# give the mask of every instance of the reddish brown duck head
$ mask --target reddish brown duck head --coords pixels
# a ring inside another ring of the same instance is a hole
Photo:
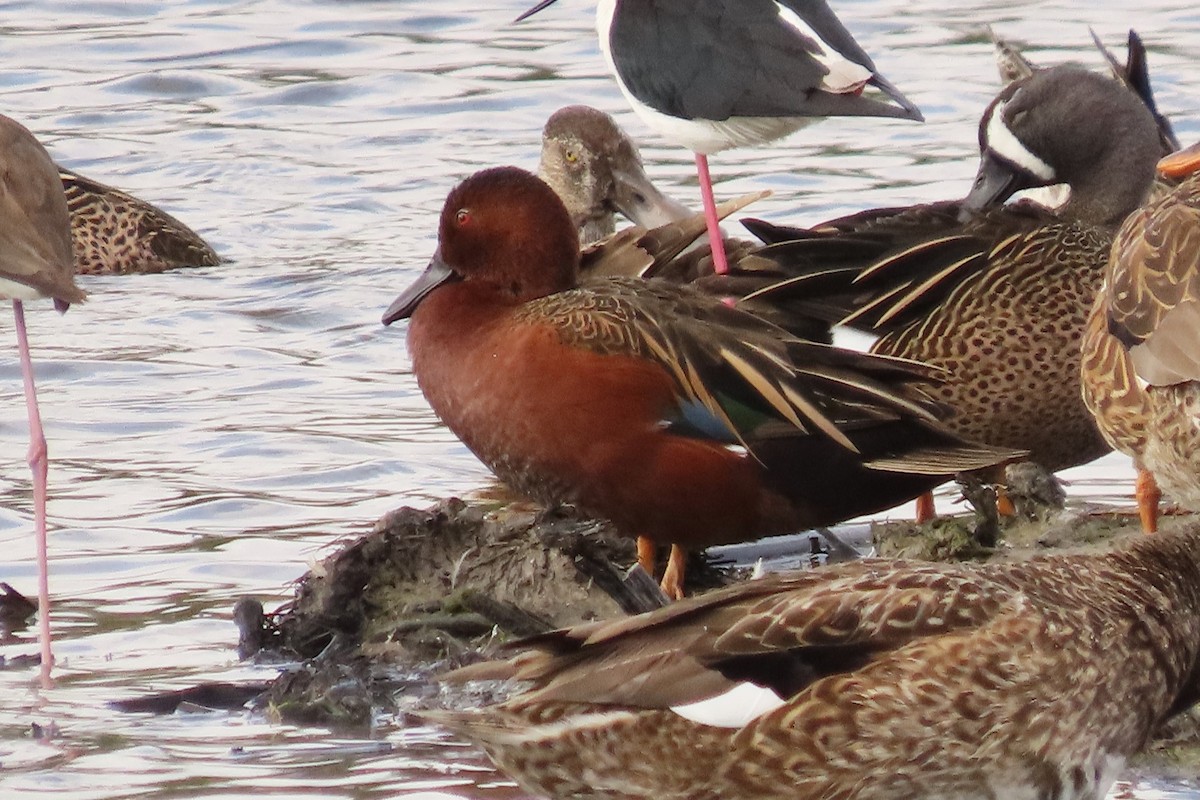
[[[543,181],[517,167],[497,167],[476,173],[457,186],[447,197],[439,222],[439,247],[423,275],[391,304],[383,316],[384,325],[410,316],[423,299],[438,286],[453,281],[469,281],[478,291],[519,303],[574,287],[578,279],[579,245],[572,220],[561,200]]]

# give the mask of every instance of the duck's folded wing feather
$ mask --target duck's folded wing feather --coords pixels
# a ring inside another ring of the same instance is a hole
[[[703,701],[746,682],[769,690],[784,701],[823,677],[852,672],[915,642],[933,637],[969,633],[1021,608],[1028,613],[1020,593],[991,584],[986,577],[894,562],[865,561],[835,573],[817,572],[768,577],[637,617],[555,631],[518,644],[524,652],[507,662],[462,670],[455,679],[506,676],[534,682],[533,689],[521,697],[533,701],[583,702],[646,708],[670,708]]]
[[[1127,221],[1115,240],[1110,259],[1107,317],[1109,331],[1128,349],[1135,371],[1141,379],[1152,385],[1166,385],[1200,379],[1200,182],[1194,180],[1169,197],[1141,211]]]

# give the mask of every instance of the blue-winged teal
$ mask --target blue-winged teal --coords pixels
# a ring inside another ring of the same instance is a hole
[[[800,276],[752,297],[760,302],[801,297],[811,305],[826,301],[828,317],[880,336],[871,351],[920,361],[946,370],[946,380],[930,391],[953,412],[945,423],[965,439],[1031,452],[1031,458],[1052,471],[1087,462],[1109,450],[1081,400],[1078,384],[1079,350],[1089,308],[1099,286],[1113,234],[1124,218],[1147,198],[1160,150],[1158,126],[1144,102],[1115,81],[1072,66],[1043,69],[1003,90],[987,108],[980,125],[981,163],[975,185],[967,200],[862,212],[803,231],[758,224],[754,231],[773,244],[759,253]],[[1070,198],[1054,211],[1028,202],[995,207],[1021,188],[1068,183]]]

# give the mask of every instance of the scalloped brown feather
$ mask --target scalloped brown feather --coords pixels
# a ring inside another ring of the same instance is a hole
[[[120,190],[85,177],[65,168],[58,168],[71,216],[71,230],[76,274],[123,274],[156,273],[177,268],[219,265],[221,261],[213,249],[197,234],[177,219],[153,205]]]

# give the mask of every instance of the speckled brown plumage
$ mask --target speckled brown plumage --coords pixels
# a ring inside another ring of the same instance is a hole
[[[1197,657],[1200,652],[1200,528],[1141,540],[1111,553],[1046,557],[981,567],[871,560],[810,572],[768,576],[649,614],[559,631],[528,641],[513,660],[466,668],[451,679],[512,677],[533,682],[508,702],[477,712],[436,712],[431,718],[480,744],[502,769],[535,795],[578,800],[628,798],[663,800],[808,798],[1102,798],[1127,757],[1141,749],[1158,723],[1198,699]],[[670,709],[721,694],[744,680],[771,689],[783,703],[733,728],[691,722]]]
[[[220,263],[219,257],[202,238],[172,216],[152,205],[121,191],[59,167],[71,217],[72,246],[77,274],[109,274],[154,273],[182,267],[213,266]]]
[[[1148,205],[1126,220],[1113,245],[1104,286],[1093,307],[1083,348],[1083,395],[1102,432],[1114,447],[1133,457],[1136,463],[1149,471],[1172,498],[1193,509],[1200,509],[1200,341],[1200,179],[1199,173],[1184,181],[1172,194]],[[1200,170],[1200,145],[1174,157]]]
[[[947,370],[954,379],[931,390],[933,395],[956,411],[951,425],[961,437],[1030,451],[1032,459],[1053,471],[1092,460],[1108,451],[1082,403],[1077,384],[1080,343],[1088,308],[1101,282],[1101,268],[1111,240],[1108,231],[1097,227],[1048,220],[1033,223],[1023,232],[1004,237],[987,252],[984,268],[958,283],[942,302],[904,327],[885,334],[872,348],[873,352],[912,358]]]

